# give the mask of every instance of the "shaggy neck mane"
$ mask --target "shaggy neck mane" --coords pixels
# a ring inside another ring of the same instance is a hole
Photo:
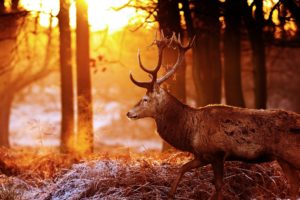
[[[173,96],[166,92],[166,97],[165,97],[161,107],[154,118],[156,122],[157,126],[157,130],[160,136],[171,145],[178,149],[185,151],[192,151],[190,143],[191,135],[191,131],[188,127],[186,121],[188,118],[190,107],[184,104],[179,101]]]

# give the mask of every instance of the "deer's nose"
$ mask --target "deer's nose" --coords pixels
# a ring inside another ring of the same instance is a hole
[[[133,119],[137,118],[137,115],[134,113],[129,111],[127,114],[126,114],[128,118]]]

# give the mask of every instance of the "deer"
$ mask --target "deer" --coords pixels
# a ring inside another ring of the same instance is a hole
[[[183,175],[188,171],[211,164],[214,176],[215,191],[211,198],[219,200],[224,198],[222,193],[224,169],[224,161],[240,161],[248,163],[257,163],[277,161],[281,167],[290,185],[289,189],[291,198],[295,200],[297,197],[300,184],[300,178],[297,174],[300,170],[300,115],[294,112],[277,109],[257,109],[243,108],[219,104],[208,105],[203,107],[197,108],[191,107],[179,101],[160,85],[174,74],[176,70],[181,64],[187,50],[192,47],[194,39],[189,41],[187,45],[183,45],[179,36],[174,35],[169,38],[161,34],[160,38],[155,37],[153,44],[157,45],[158,53],[158,61],[156,66],[152,69],[147,68],[143,65],[141,60],[140,51],[138,51],[138,61],[139,67],[149,75],[151,80],[147,82],[142,82],[135,80],[130,72],[130,80],[137,86],[146,89],[146,93],[136,105],[127,112],[127,117],[135,120],[148,117],[155,119],[157,131],[161,138],[174,147],[179,150],[189,152],[194,155],[193,159],[182,166],[179,171],[178,175],[172,184],[168,196],[171,200],[174,197],[177,187]],[[162,77],[158,78],[158,71],[160,70],[162,63],[163,52],[166,47],[171,47],[176,49],[179,54],[175,63]]]

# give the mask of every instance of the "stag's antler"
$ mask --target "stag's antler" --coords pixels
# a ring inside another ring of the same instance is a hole
[[[173,35],[171,39],[171,45],[174,45],[174,48],[177,48],[179,52],[179,54],[176,62],[170,70],[163,76],[156,81],[157,84],[161,84],[174,74],[178,67],[179,66],[180,66],[184,58],[184,55],[187,50],[191,48],[194,42],[195,38],[195,37],[191,40],[189,42],[186,46],[182,46],[184,45],[181,43],[180,35],[178,35],[178,39],[175,34],[174,32]]]
[[[159,41],[156,36],[153,44],[157,44],[156,45],[158,49],[158,62],[156,67],[152,70],[148,69],[144,67],[141,61],[140,52],[140,50],[138,50],[138,59],[139,65],[141,69],[148,73],[150,75],[151,75],[152,80],[149,82],[142,82],[136,81],[133,77],[131,73],[130,74],[130,78],[132,82],[136,85],[140,87],[146,88],[148,91],[152,91],[153,89],[154,84],[160,84],[164,82],[166,80],[173,74],[174,74],[176,70],[181,63],[184,57],[185,52],[191,47],[194,41],[194,37],[193,39],[189,41],[188,45],[184,46],[181,42],[179,34],[177,38],[174,32],[172,36],[172,37],[168,39],[169,38],[165,38],[163,32]],[[157,78],[157,74],[160,68],[161,68],[162,62],[163,51],[166,46],[173,47],[177,49],[178,49],[179,54],[176,62],[172,68],[165,75],[158,79]]]

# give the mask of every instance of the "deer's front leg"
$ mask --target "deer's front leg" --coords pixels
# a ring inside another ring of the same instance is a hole
[[[195,159],[185,164],[180,168],[180,172],[178,176],[176,178],[172,185],[171,189],[168,196],[170,197],[168,198],[173,198],[177,188],[178,184],[180,181],[183,175],[188,171],[195,168],[200,167],[206,165],[203,163],[198,159]]]

